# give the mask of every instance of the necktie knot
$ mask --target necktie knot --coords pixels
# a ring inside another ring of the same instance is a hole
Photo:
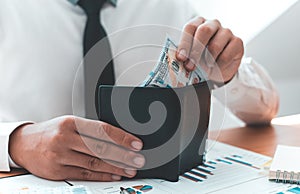
[[[88,16],[95,15],[99,16],[100,11],[102,7],[106,1],[107,0],[80,0],[78,3],[78,4],[85,12]]]

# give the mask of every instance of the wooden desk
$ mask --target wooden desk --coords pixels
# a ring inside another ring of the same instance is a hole
[[[28,172],[23,169],[13,169],[12,171],[7,173],[2,173],[1,171],[0,176],[0,178],[7,177],[15,176],[18,175],[27,174]]]
[[[279,125],[271,125],[273,126],[261,127],[246,127],[230,129],[221,131],[216,139],[221,142],[236,146],[245,149],[249,150],[265,155],[273,157],[276,149],[277,144],[281,144],[295,146],[300,146],[300,125],[287,126]]]
[[[289,125],[275,125],[263,127],[247,127],[237,128],[225,130],[221,130],[220,133],[216,132],[212,132],[211,135],[217,139],[218,141],[232,145],[249,150],[262,154],[273,157],[277,144],[282,144],[289,145],[300,146],[300,114],[299,116],[297,124]],[[2,177],[13,176],[27,173],[25,170],[16,169],[9,173],[0,173],[0,178]]]

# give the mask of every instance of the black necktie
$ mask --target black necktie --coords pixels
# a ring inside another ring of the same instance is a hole
[[[85,106],[86,118],[93,119],[98,119],[98,100],[97,96],[98,90],[99,85],[114,85],[114,74],[112,57],[110,44],[108,38],[105,38],[107,35],[101,23],[100,15],[100,11],[106,0],[80,0],[78,4],[85,12],[87,16],[87,21],[84,34],[84,55],[86,55],[91,48],[100,40],[100,47],[96,46],[92,49],[91,54],[91,58],[89,53],[84,62],[84,70],[85,102]],[[103,72],[99,72],[100,67],[98,66],[102,66]],[[109,59],[108,64],[103,61],[108,61],[105,59]]]

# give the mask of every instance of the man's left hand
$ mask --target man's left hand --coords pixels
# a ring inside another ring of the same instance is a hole
[[[223,28],[218,20],[207,20],[201,17],[198,17],[193,19],[185,25],[179,46],[178,45],[177,58],[178,60],[184,62],[186,70],[190,71],[195,69],[196,65],[200,65],[204,71],[208,74],[208,78],[214,81],[223,83],[231,80],[238,70],[242,58],[244,53],[244,49],[242,40],[234,35],[229,29]]]

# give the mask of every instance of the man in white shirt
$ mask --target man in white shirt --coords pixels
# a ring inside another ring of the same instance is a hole
[[[82,61],[83,55],[83,35],[86,22],[86,16],[84,12],[77,4],[77,0],[47,0],[43,1],[33,0],[22,1],[16,0],[2,0],[0,4],[0,92],[0,171],[9,171],[11,167],[21,166],[39,177],[55,180],[74,179],[106,181],[120,180],[122,176],[127,177],[134,177],[137,169],[143,166],[145,162],[143,156],[137,153],[143,146],[141,140],[117,128],[106,123],[73,116],[64,116],[73,114],[72,103],[72,94],[73,84],[78,68]],[[278,96],[269,77],[260,65],[256,64],[252,59],[246,59],[241,62],[243,54],[243,45],[241,40],[233,35],[230,30],[223,28],[217,20],[206,20],[201,17],[192,18],[196,15],[186,1],[162,0],[141,1],[137,0],[120,0],[118,2],[110,0],[101,10],[101,22],[109,35],[113,55],[119,53],[138,44],[162,44],[167,31],[148,31],[138,30],[134,33],[116,33],[120,30],[142,25],[169,26],[179,29],[183,28],[184,32],[179,42],[178,59],[186,62],[186,69],[193,70],[198,63],[203,50],[192,42],[198,41],[207,47],[216,61],[226,85],[215,90],[215,97],[225,104],[225,99],[218,98],[218,93],[227,90],[227,107],[241,119],[249,124],[258,123],[268,123],[276,115],[278,108]],[[154,66],[133,65],[141,61],[157,59],[158,53],[146,53],[142,49],[126,53],[113,60],[117,85],[136,85],[142,81]],[[91,152],[86,143],[96,149],[97,153]],[[121,164],[116,167],[114,163]],[[113,163],[104,162],[108,160]]]

